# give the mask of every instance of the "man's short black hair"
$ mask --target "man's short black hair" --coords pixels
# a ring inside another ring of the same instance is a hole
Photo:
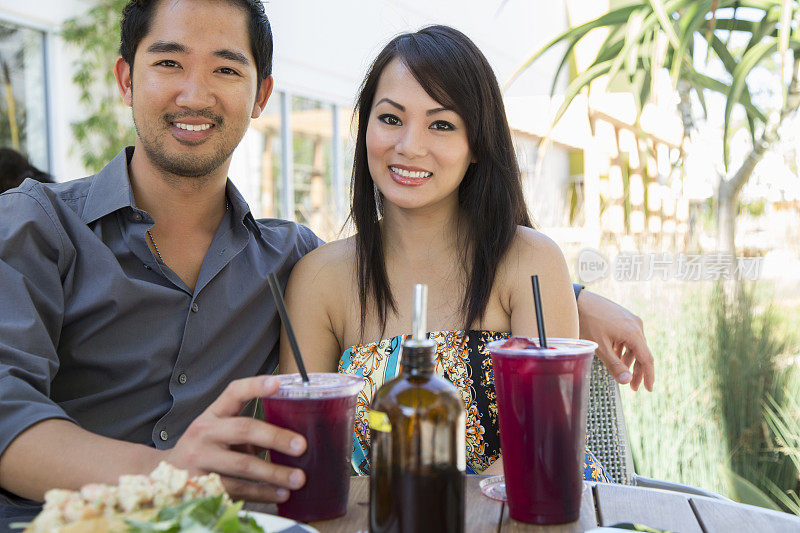
[[[19,186],[26,178],[31,178],[41,182],[52,182],[50,175],[38,169],[30,163],[24,155],[10,148],[4,147],[0,147],[0,192]]]
[[[270,24],[261,0],[226,0],[231,3],[239,6],[248,12],[248,28],[252,55],[255,60],[259,82],[271,75],[273,43]],[[130,0],[123,10],[121,25],[121,31],[120,54],[132,70],[135,54],[139,44],[144,37],[150,30],[153,15],[159,0]]]

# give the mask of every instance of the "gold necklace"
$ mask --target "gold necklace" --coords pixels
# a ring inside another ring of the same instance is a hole
[[[149,228],[146,232],[155,251],[157,255],[159,260],[162,264],[166,264],[158,248],[154,238]],[[226,213],[229,209],[229,203],[226,197],[225,208]]]

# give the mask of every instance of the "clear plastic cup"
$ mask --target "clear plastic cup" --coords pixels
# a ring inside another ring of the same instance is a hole
[[[270,450],[270,460],[275,463],[301,469],[306,473],[306,484],[299,489],[291,491],[288,501],[278,504],[278,515],[304,522],[331,519],[346,514],[350,480],[350,459],[352,452],[353,420],[357,395],[363,386],[363,378],[335,373],[310,373],[310,384],[303,384],[300,374],[279,375],[280,388],[274,395],[262,398],[266,422],[290,430],[305,436],[308,448],[300,457],[294,457]]]
[[[554,338],[547,339],[548,348],[539,348],[537,339],[520,337],[490,342],[488,348],[491,354],[497,400],[501,447],[509,512],[512,519],[530,524],[554,524],[571,522],[579,519],[582,491],[582,462],[584,457],[589,379],[592,360],[597,344],[590,341]]]

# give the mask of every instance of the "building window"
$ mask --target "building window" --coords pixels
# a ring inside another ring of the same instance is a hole
[[[350,176],[352,169],[353,145],[350,124],[352,109],[283,91],[273,94],[261,116],[251,122],[251,126],[260,136],[261,157],[259,183],[260,199],[251,203],[255,215],[293,220],[310,227],[317,235],[327,241],[346,236],[341,230],[349,208],[348,200]]]
[[[331,193],[332,189],[333,165],[332,156],[333,110],[331,105],[320,101],[299,96],[292,96],[291,112],[293,165],[294,213],[295,220],[314,229],[322,235],[332,235],[335,231],[335,204]]]
[[[30,29],[0,20],[0,146],[11,147],[25,154],[34,166],[50,172],[47,122],[45,60],[45,36],[43,32]]]
[[[267,105],[260,117],[252,122],[251,126],[263,135],[263,149],[261,157],[259,188],[260,194],[257,206],[250,206],[258,209],[258,215],[270,218],[277,218],[282,216],[281,204],[282,182],[282,144],[281,139],[282,129],[280,97],[276,95],[268,100]]]

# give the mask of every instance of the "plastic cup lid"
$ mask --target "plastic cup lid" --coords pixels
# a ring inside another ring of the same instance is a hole
[[[270,397],[285,398],[321,398],[350,396],[356,394],[363,388],[364,378],[362,377],[336,373],[309,373],[309,383],[304,383],[301,376],[297,374],[283,374],[277,376],[280,381],[280,389]]]
[[[541,357],[575,356],[594,353],[598,345],[591,341],[581,339],[551,338],[547,339],[548,348],[540,348],[538,338],[530,337],[519,337],[513,336],[506,339],[502,339],[491,342],[487,345],[490,352],[506,355],[525,355]]]

